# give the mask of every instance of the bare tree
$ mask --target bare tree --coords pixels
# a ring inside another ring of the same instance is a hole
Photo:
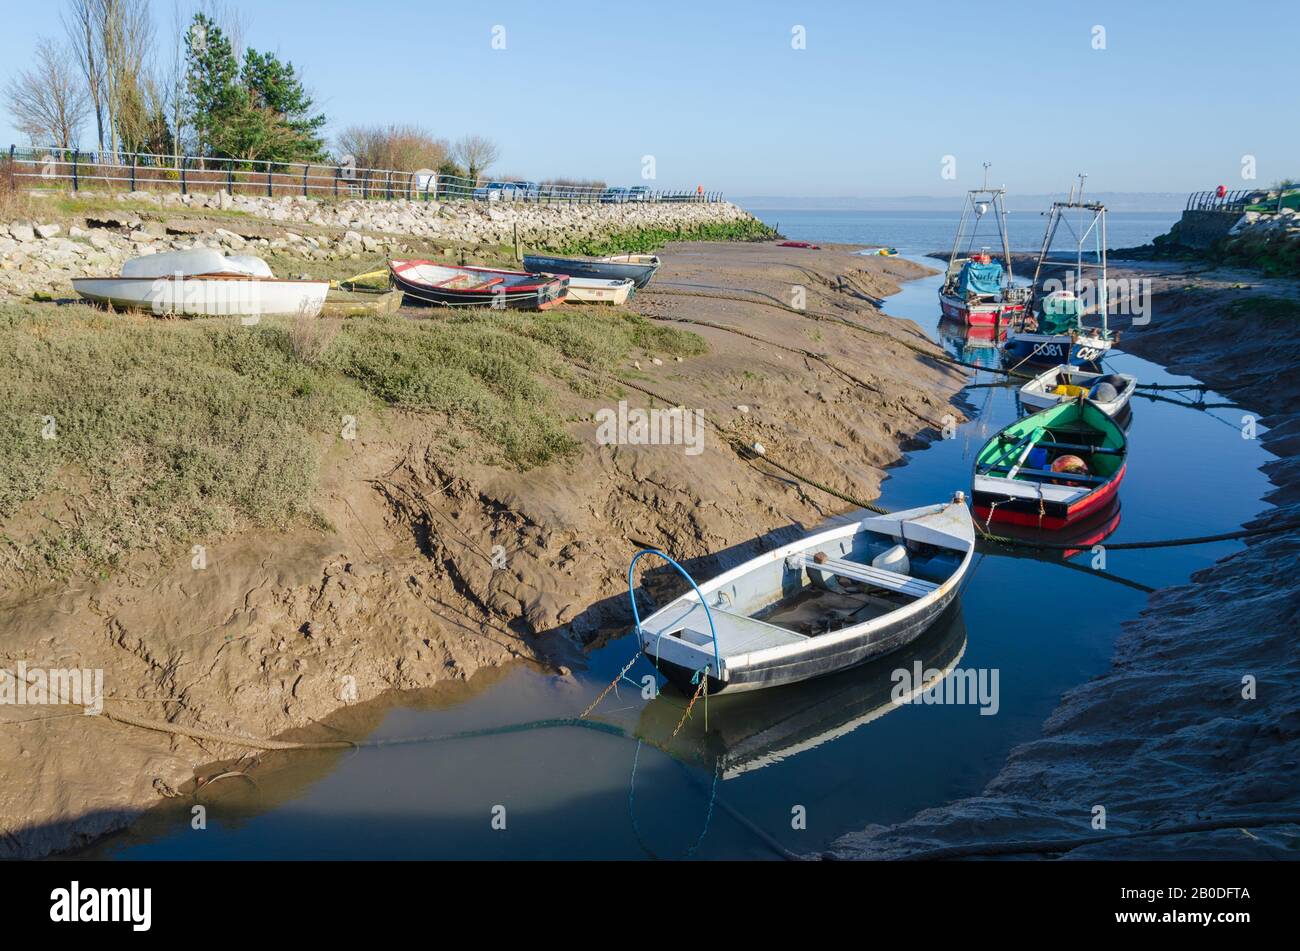
[[[94,109],[100,148],[108,146],[111,154],[116,155],[120,137],[134,138],[139,132],[137,116],[146,97],[146,79],[153,40],[153,29],[148,0],[69,0],[64,22],[86,82],[87,92]]]
[[[72,49],[86,85],[85,89],[95,117],[98,147],[102,152],[105,142],[105,132],[106,108],[104,86],[104,69],[102,59],[102,13],[104,0],[69,0],[69,5],[64,14],[64,26]]]
[[[90,111],[89,97],[69,63],[68,52],[50,39],[42,39],[37,45],[33,67],[21,73],[9,83],[6,92],[8,108],[20,130],[27,134],[34,144],[53,145],[66,150],[76,146],[79,132]]]
[[[448,157],[450,147],[445,140],[434,138],[430,132],[420,126],[392,124],[387,126],[350,126],[338,134],[336,142],[340,154],[352,156],[358,168],[389,169],[412,172],[425,168],[436,170]]]
[[[101,0],[105,14],[102,38],[105,85],[111,116],[110,141],[112,152],[117,153],[120,139],[139,142],[142,126],[148,120],[140,118],[148,109],[145,103],[148,68],[154,33],[147,0]]]
[[[466,169],[469,178],[477,183],[478,177],[500,158],[499,148],[495,142],[480,135],[467,135],[458,140],[453,146],[451,154],[454,160]]]

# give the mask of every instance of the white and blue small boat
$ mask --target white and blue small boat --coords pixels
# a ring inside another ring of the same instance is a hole
[[[567,258],[530,254],[524,254],[523,265],[528,271],[549,274],[562,274],[574,278],[610,281],[633,280],[635,290],[643,288],[652,278],[662,263],[657,256],[645,254],[622,254],[593,259],[583,258]]]
[[[934,624],[957,598],[976,546],[973,522],[963,494],[958,492],[951,501],[863,519],[826,529],[752,559],[692,588],[641,622],[632,600],[640,649],[656,668],[683,691],[694,692],[706,676],[708,694],[740,692],[794,683],[845,670],[910,644]],[[644,554],[664,554],[645,550],[633,559],[632,568]],[[630,593],[634,572],[629,568]]]

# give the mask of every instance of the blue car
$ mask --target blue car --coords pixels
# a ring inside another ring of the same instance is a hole
[[[498,200],[510,201],[517,200],[537,200],[540,196],[540,186],[534,182],[490,182],[485,185],[475,188],[473,192],[474,199],[491,201]]]

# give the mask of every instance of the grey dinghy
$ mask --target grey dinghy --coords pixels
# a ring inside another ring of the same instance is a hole
[[[936,621],[957,595],[975,549],[974,527],[962,493],[949,502],[871,517],[821,531],[750,560],[692,589],[637,625],[639,646],[655,666],[681,689],[693,694],[701,672],[708,671],[708,693],[743,691],[799,682],[852,667],[911,643]]]
[[[660,267],[660,259],[654,255],[628,253],[592,259],[580,258],[564,258],[532,254],[524,254],[523,259],[524,266],[531,271],[553,274],[562,274],[574,278],[602,280],[633,280],[635,289],[643,288],[651,279]]]

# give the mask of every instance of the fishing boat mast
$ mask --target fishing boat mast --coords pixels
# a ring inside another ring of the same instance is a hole
[[[951,279],[972,214],[975,220],[970,226],[970,244],[973,245],[979,222],[987,212],[990,203],[998,224],[1007,286],[1012,286],[1014,278],[1013,274],[1004,197],[1005,187],[991,188],[988,183],[988,176],[991,163],[983,162],[984,175],[982,187],[968,190],[950,255],[946,278]],[[969,257],[969,245],[966,250]]]
[[[1083,289],[1085,269],[1097,271],[1097,308],[1100,314],[1102,334],[1108,333],[1108,306],[1106,232],[1106,208],[1102,203],[1085,201],[1086,173],[1079,173],[1077,186],[1072,184],[1067,201],[1053,203],[1049,211],[1049,218],[1031,286],[1034,297],[1033,308],[1039,308],[1041,289],[1040,278],[1044,265],[1063,267],[1073,266],[1076,287]],[[1074,260],[1050,260],[1049,255],[1059,227],[1063,221],[1075,240]],[[1092,262],[1084,262],[1084,247],[1091,235],[1095,243]],[[1067,217],[1067,212],[1073,209],[1080,210],[1080,229],[1076,230]],[[1084,211],[1090,213],[1086,227],[1082,225]]]

